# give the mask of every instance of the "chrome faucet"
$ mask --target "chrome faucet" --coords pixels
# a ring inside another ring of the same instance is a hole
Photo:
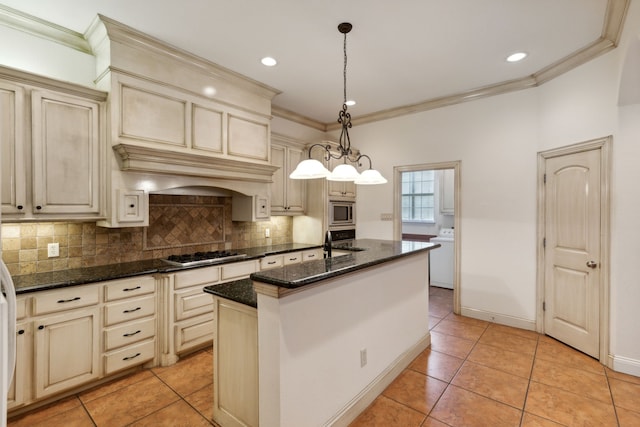
[[[332,237],[331,232],[327,229],[325,236],[324,245],[323,250],[324,248],[324,258],[331,258],[332,256]]]

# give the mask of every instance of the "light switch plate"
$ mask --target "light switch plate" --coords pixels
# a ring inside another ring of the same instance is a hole
[[[384,221],[391,221],[393,218],[393,214],[391,213],[382,213],[381,216],[381,220]]]

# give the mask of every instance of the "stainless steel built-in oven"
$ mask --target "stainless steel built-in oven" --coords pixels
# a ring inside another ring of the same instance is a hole
[[[350,226],[348,227],[354,227],[356,223],[355,220],[355,203],[351,201],[341,201],[329,200],[329,228]]]

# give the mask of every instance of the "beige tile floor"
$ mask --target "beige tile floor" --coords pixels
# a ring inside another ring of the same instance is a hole
[[[613,372],[592,359],[552,339],[532,332],[453,315],[451,291],[432,287],[430,294],[430,326],[432,334],[432,345],[414,360],[410,365],[350,426],[420,427],[443,426],[524,426],[528,427],[575,426],[640,426],[640,378]],[[145,370],[68,398],[9,421],[9,427],[26,426],[107,426],[212,426],[212,352],[206,349],[183,359],[171,367]]]

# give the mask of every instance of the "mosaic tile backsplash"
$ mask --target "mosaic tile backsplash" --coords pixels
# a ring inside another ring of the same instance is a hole
[[[98,227],[92,222],[70,222],[12,223],[2,224],[2,257],[12,275],[20,275],[157,258],[164,258],[170,255],[210,250],[239,249],[292,242],[292,217],[271,217],[271,221],[257,222],[231,222],[231,197],[152,195],[150,200],[150,227],[115,228],[111,229]],[[47,258],[47,244],[58,242],[60,257]],[[264,238],[266,228],[270,229],[270,238]]]

